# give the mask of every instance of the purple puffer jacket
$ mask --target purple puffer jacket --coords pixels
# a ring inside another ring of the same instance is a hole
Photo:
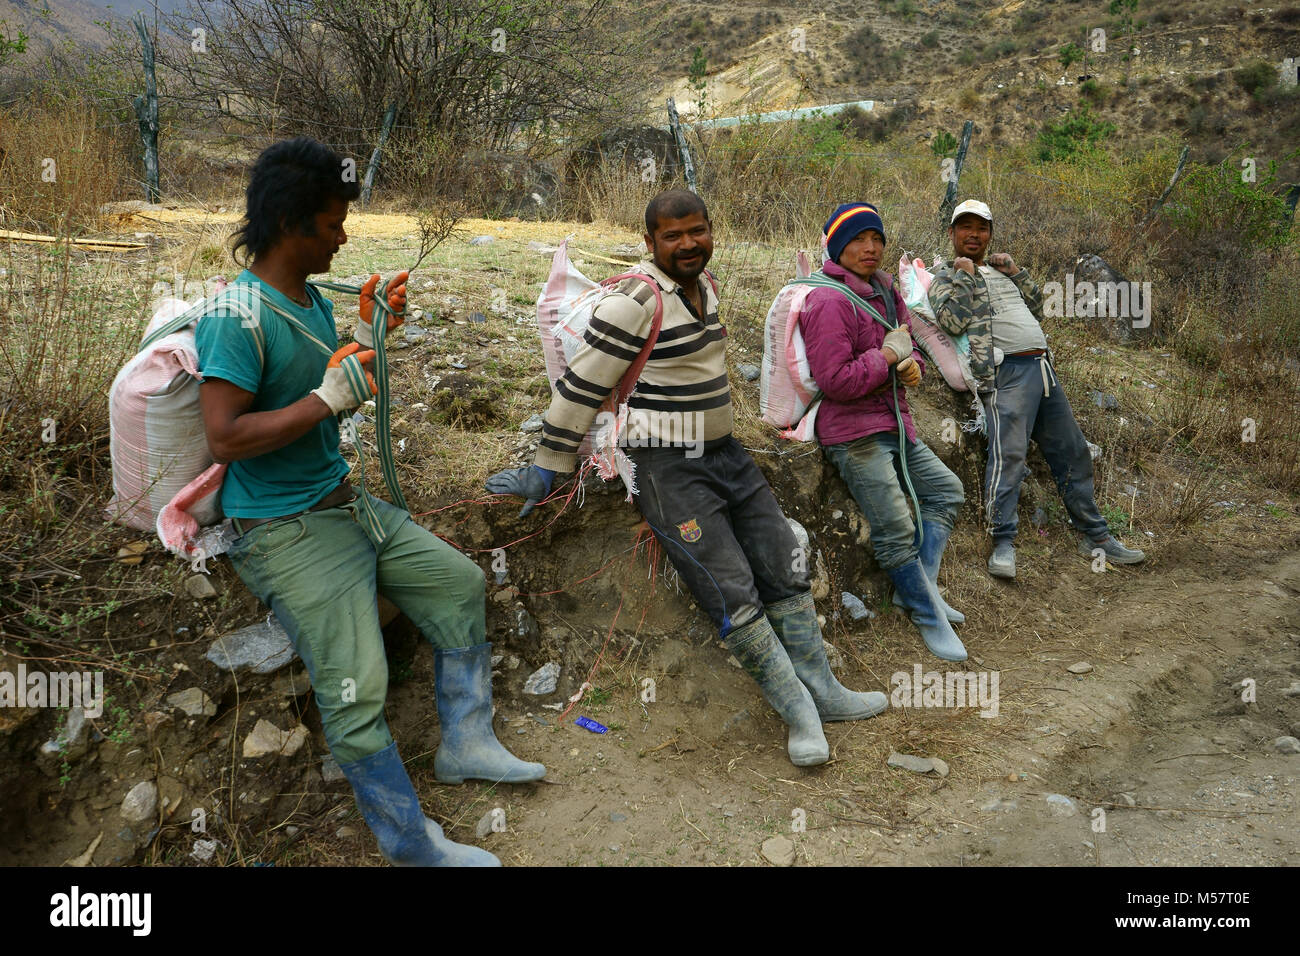
[[[824,396],[816,418],[816,434],[821,445],[841,444],[879,432],[897,432],[889,365],[881,350],[886,329],[842,294],[831,288],[814,288],[809,294],[799,318],[811,371]],[[869,283],[829,260],[821,270],[828,276],[845,283],[887,319],[884,300]],[[912,319],[890,274],[878,270],[876,277],[894,297],[898,321],[911,329]],[[905,387],[899,383],[898,396],[908,442],[915,442],[916,435],[905,396]],[[914,348],[913,357],[925,372],[925,365],[920,351]]]

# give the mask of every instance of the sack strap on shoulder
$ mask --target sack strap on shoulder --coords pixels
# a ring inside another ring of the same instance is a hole
[[[869,316],[886,328],[891,329],[896,326],[896,321],[892,324],[888,321],[872,306],[844,283],[830,277],[819,271],[805,277],[791,280],[790,284],[834,289],[846,297],[855,305],[867,312]]]
[[[600,285],[611,288],[619,282],[629,279],[639,280],[648,286],[655,298],[655,310],[645,343],[622,377],[614,395],[614,408],[627,400],[634,388],[654,347],[661,329],[663,310],[662,294],[657,282],[651,277],[642,273],[626,273],[602,281]]]

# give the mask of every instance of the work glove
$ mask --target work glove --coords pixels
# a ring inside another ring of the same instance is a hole
[[[336,414],[355,408],[378,393],[378,389],[372,376],[365,366],[376,356],[373,350],[360,351],[361,346],[355,342],[339,349],[331,356],[320,387],[311,392],[320,399]]]
[[[907,387],[914,387],[920,384],[922,377],[920,367],[914,359],[910,356],[896,366],[899,382]]]
[[[374,348],[374,335],[372,321],[375,308],[376,288],[380,278],[379,274],[373,274],[362,287],[359,295],[360,307],[360,319],[353,336],[354,340],[365,349]],[[410,271],[401,271],[384,286],[388,304],[398,315],[388,318],[387,330],[390,331],[403,323],[407,292],[405,284]]]
[[[881,349],[888,349],[895,357],[895,363],[900,363],[911,356],[913,348],[910,330],[904,325],[900,325],[886,333]]]
[[[490,477],[485,484],[486,490],[494,494],[514,495],[526,499],[518,517],[526,517],[539,502],[549,494],[554,477],[556,472],[533,465],[522,468],[502,471]]]

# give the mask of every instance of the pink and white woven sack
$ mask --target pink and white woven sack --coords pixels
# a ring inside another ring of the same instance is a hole
[[[780,290],[770,307],[765,321],[764,350],[760,382],[760,410],[763,420],[781,430],[782,437],[799,441],[815,441],[815,421],[820,398],[820,389],[812,377],[799,321],[805,300],[815,286],[787,285]],[[811,274],[809,256],[800,250],[796,259],[796,278],[805,278]]]

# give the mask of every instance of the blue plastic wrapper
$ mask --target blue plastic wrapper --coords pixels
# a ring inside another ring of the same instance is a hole
[[[601,724],[584,716],[580,716],[575,720],[575,724],[594,733],[600,734],[604,734],[608,732],[608,727]]]

